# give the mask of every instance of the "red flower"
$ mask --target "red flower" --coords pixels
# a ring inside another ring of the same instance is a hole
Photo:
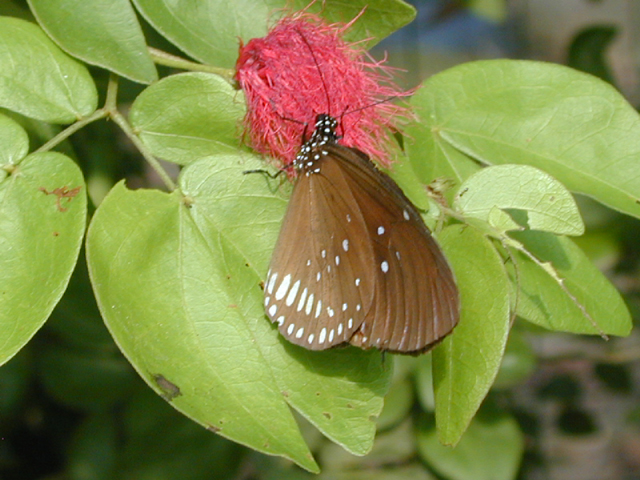
[[[299,13],[282,19],[264,38],[253,39],[241,47],[236,67],[236,79],[245,93],[248,109],[245,119],[245,127],[251,146],[260,153],[272,156],[280,162],[280,166],[290,165],[302,143],[304,134],[309,135],[317,114],[328,113],[339,120],[338,134],[342,136],[341,144],[359,149],[383,165],[390,164],[391,139],[388,127],[394,125],[398,118],[409,116],[409,111],[390,102],[394,98],[409,95],[388,80],[390,69],[370,60],[364,51],[346,43],[341,35],[352,24],[326,24],[317,16],[307,13]]]

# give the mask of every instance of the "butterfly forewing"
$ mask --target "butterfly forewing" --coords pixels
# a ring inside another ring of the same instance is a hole
[[[350,179],[345,177],[338,165],[326,159],[316,163],[321,172],[308,176],[301,174],[295,185],[272,258],[269,272],[265,285],[265,308],[272,322],[277,322],[281,334],[292,342],[310,349],[325,349],[348,341],[359,328],[373,301],[374,285],[371,270],[374,255],[370,242],[366,241],[366,223],[361,211],[352,209],[355,202],[350,186]]]

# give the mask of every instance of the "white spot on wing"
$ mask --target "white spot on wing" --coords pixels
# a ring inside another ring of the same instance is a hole
[[[318,300],[316,308],[315,317],[316,318],[318,318],[321,312],[322,306],[322,301],[320,300]]]
[[[282,282],[276,292],[275,296],[276,300],[281,300],[286,294],[289,289],[291,282],[291,274],[287,274],[284,278]]]
[[[308,339],[308,343],[311,344],[312,344],[315,336],[313,333],[309,335]]]
[[[335,312],[334,311],[331,307],[327,307],[327,312],[329,316],[329,317],[333,317]]]
[[[343,250],[345,251],[345,252],[349,250],[349,241],[348,239],[344,239],[342,243]]]
[[[326,258],[326,251],[324,248],[321,252],[321,254],[322,258]]]
[[[292,334],[295,328],[295,324],[290,324],[287,329],[287,334],[290,335]]]
[[[381,269],[383,273],[387,273],[389,269],[389,265],[387,261],[383,261],[381,264]]]
[[[267,307],[270,301],[271,296],[267,296],[266,298],[265,296],[264,302],[264,306]]]
[[[300,327],[296,333],[295,337],[299,339],[300,338],[301,338],[304,332],[304,327]]]
[[[294,283],[294,284],[289,293],[286,300],[286,304],[287,306],[291,306],[293,304],[298,292],[300,285],[300,280],[299,280]]]
[[[300,312],[302,309],[304,305],[308,291],[308,290],[305,286],[305,288],[302,293],[297,307],[297,311]]]
[[[351,329],[353,326],[353,318],[350,318],[347,325],[348,329]]]
[[[383,226],[379,226],[377,230],[378,235],[383,235],[385,232],[385,228]]]
[[[285,316],[280,316],[279,318],[278,316],[277,322],[278,326],[282,326],[283,325],[285,320]]]
[[[337,255],[336,254],[335,260],[335,264],[338,265],[340,264],[340,257]]]
[[[314,294],[310,294],[308,298],[307,303],[305,309],[305,313],[308,315],[310,315],[312,307],[313,306]]]
[[[403,216],[405,220],[409,221],[410,219],[410,218],[409,214],[407,210],[403,210]]]
[[[329,334],[329,343],[333,342],[334,336],[334,329],[331,329],[330,333]]]
[[[277,304],[276,306],[275,304],[271,306],[268,311],[270,316],[273,317],[274,317],[277,311]]]
[[[347,303],[343,303],[342,307],[342,311],[346,311],[347,307],[348,309],[348,305]]]
[[[327,332],[327,328],[325,327],[323,327],[319,335],[318,342],[318,343],[323,344],[325,341]]]
[[[316,276],[316,280],[319,281],[320,281],[321,277],[321,272],[318,272]]]
[[[343,329],[343,324],[341,323],[338,324],[337,332],[338,336],[342,335]]]
[[[270,294],[272,294],[278,274],[276,273],[274,273],[269,279],[267,287],[267,292]]]
[[[355,285],[358,286],[360,285],[361,280],[360,278],[356,278],[355,281]]]

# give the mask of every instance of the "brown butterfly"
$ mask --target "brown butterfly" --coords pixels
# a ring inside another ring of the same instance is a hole
[[[451,269],[416,208],[391,178],[379,170],[362,151],[338,144],[337,121],[329,115],[318,115],[313,136],[301,148],[293,164],[298,174],[265,282],[264,305],[269,318],[278,325],[280,333],[291,342],[312,350],[321,350],[347,343],[366,349],[371,348],[400,353],[419,353],[429,350],[451,332],[459,320],[459,294]]]

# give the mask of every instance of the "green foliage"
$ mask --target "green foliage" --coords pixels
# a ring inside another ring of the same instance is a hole
[[[147,84],[157,80],[157,73],[151,57],[148,52],[143,34],[134,10],[128,0],[92,0],[88,1],[58,0],[51,1],[29,0],[29,5],[37,20],[47,34],[66,52],[92,65],[100,66],[131,80]],[[71,10],[73,14],[60,14]]]
[[[136,99],[129,114],[129,120],[140,138],[153,154],[159,157],[182,165],[186,165],[200,158],[224,152],[233,153],[241,146],[238,135],[238,127],[245,113],[244,101],[240,92],[234,90],[231,85],[220,77],[204,73],[183,73],[167,77],[144,90]],[[216,118],[211,117],[211,111],[217,112]]]
[[[19,125],[4,116],[0,116],[0,127],[6,150],[3,155],[3,168],[0,174],[0,262],[0,339],[0,363],[4,363],[14,356],[31,338],[44,323],[64,292],[77,259],[83,237],[86,220],[86,190],[80,169],[67,157],[57,152],[43,152],[24,155],[29,147],[26,133]]]
[[[238,43],[263,34],[291,2],[133,1],[29,0],[29,5],[39,24],[0,16],[0,104],[12,118],[0,117],[0,364],[21,353],[0,371],[1,417],[20,408],[32,362],[49,397],[86,415],[69,439],[68,466],[71,478],[207,478],[236,469],[240,447],[222,438],[291,460],[312,473],[319,470],[312,450],[335,478],[355,478],[352,455],[335,455],[336,444],[354,455],[371,454],[387,464],[405,463],[395,477],[430,478],[413,456],[414,452],[445,478],[514,478],[523,450],[522,435],[512,417],[482,405],[495,381],[501,390],[515,385],[536,366],[521,325],[531,324],[555,331],[603,335],[628,335],[631,317],[619,293],[569,236],[581,236],[585,227],[571,192],[580,192],[624,214],[640,217],[640,121],[637,114],[613,88],[596,78],[558,65],[508,60],[469,63],[432,76],[411,100],[421,119],[407,129],[401,160],[391,173],[425,214],[453,268],[461,293],[462,317],[458,328],[429,355],[405,359],[350,347],[314,353],[285,342],[264,316],[261,287],[291,187],[243,171],[265,165],[242,144],[243,95],[231,85]],[[87,151],[62,142],[91,123],[109,118],[95,127],[115,124],[154,170],[165,188],[129,189],[120,178],[105,178]],[[401,1],[318,2],[311,7],[333,21],[347,21],[369,6],[349,32],[349,40],[373,43],[411,20],[416,12]],[[111,189],[94,214],[85,240],[92,291],[78,259],[87,220],[87,188],[102,188]],[[136,11],[169,42],[202,64],[147,47]],[[252,459],[267,466],[263,478],[309,478],[274,459]],[[127,85],[118,76],[146,85],[125,116],[119,95]],[[53,340],[24,348],[59,304],[48,332]],[[157,82],[156,65],[190,71],[168,74]],[[369,465],[362,478],[395,478]],[[49,133],[45,144],[31,152],[28,139]],[[421,408],[416,435],[411,428],[412,405]],[[104,68],[112,75],[105,89],[102,74],[81,62]],[[160,163],[159,158],[182,167],[178,177]],[[92,293],[111,337],[101,328]],[[129,363],[150,388],[140,387]],[[317,430],[332,442],[313,441]],[[79,168],[61,149],[78,157]],[[185,416],[168,408],[151,390]],[[77,266],[67,295],[59,302]],[[113,427],[117,415],[124,433]],[[198,461],[202,468],[183,472]],[[48,124],[69,125],[59,131]],[[105,105],[98,109],[98,90]],[[376,426],[382,433],[374,445]]]
[[[478,415],[471,423],[465,435],[455,450],[443,445],[438,440],[438,435],[433,420],[429,418],[425,418],[420,422],[417,436],[419,453],[437,472],[449,479],[454,480],[476,479],[481,480],[507,480],[515,478],[518,468],[519,459],[523,451],[524,443],[516,422],[512,417],[495,411],[489,411]]]
[[[439,237],[442,246],[454,269],[460,290],[461,302],[461,318],[454,334],[445,339],[433,354],[433,367],[436,414],[440,439],[446,445],[456,445],[488,391],[498,371],[509,332],[509,322],[510,290],[502,260],[488,239],[472,227],[453,225],[445,229]]]
[[[64,124],[73,122],[93,113],[97,105],[97,94],[95,85],[86,67],[69,57],[54,44],[39,27],[29,22],[9,17],[0,17],[0,29],[3,48],[0,51],[0,64],[2,68],[0,75],[0,106],[29,117],[47,122]]]

